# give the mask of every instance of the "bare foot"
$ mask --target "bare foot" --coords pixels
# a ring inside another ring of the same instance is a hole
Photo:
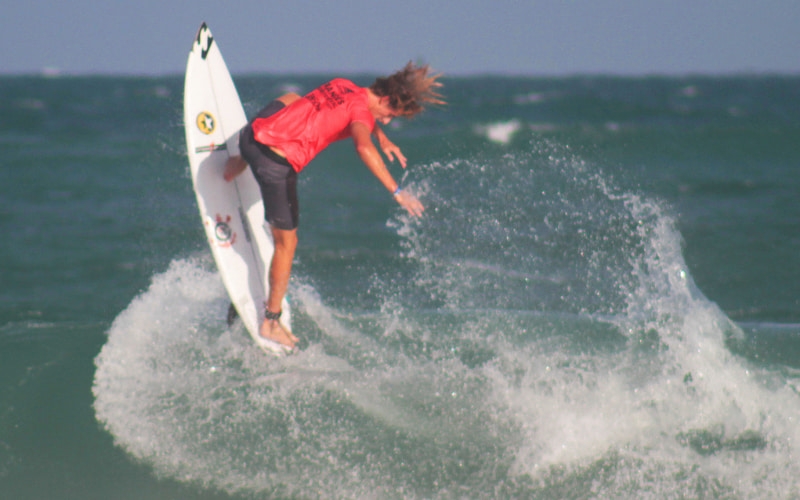
[[[224,179],[228,182],[230,182],[236,177],[244,171],[247,166],[246,161],[242,157],[237,155],[229,157],[225,165],[223,175]]]
[[[265,319],[262,323],[260,328],[259,335],[264,338],[268,339],[293,349],[296,343],[299,339],[289,332],[276,320],[269,320]]]

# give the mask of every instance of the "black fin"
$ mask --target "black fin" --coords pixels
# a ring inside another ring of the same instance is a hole
[[[227,317],[226,322],[227,320],[227,325],[230,327],[238,317],[238,313],[236,309],[232,303],[231,303],[228,310]]]

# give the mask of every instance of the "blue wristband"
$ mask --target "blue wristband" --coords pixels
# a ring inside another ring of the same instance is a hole
[[[396,190],[393,192],[393,196],[396,196],[401,192],[402,188],[398,186]]]

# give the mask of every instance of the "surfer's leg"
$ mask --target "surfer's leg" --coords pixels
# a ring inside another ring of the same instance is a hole
[[[274,243],[274,250],[269,273],[270,288],[266,306],[267,310],[272,313],[280,313],[282,302],[288,288],[292,264],[297,243],[297,229],[287,230],[272,227],[272,232]],[[265,319],[260,328],[260,335],[288,346],[293,347],[298,340],[291,332],[282,327],[278,321]]]
[[[299,221],[299,205],[297,197],[297,174],[285,159],[278,157],[265,146],[254,141],[250,127],[245,127],[240,136],[240,149],[245,160],[250,165],[261,191],[266,219],[270,226],[274,245],[274,250],[269,269],[269,288],[266,307],[273,314],[281,311],[282,301],[287,292],[295,250],[297,245],[297,229]],[[262,324],[259,332],[261,336],[291,347],[299,340],[275,320],[265,320]]]
[[[280,312],[282,302],[287,290],[291,272],[292,263],[297,244],[297,229],[285,230],[272,227],[272,232],[274,243],[274,251],[270,267],[269,278],[270,291],[266,306],[268,310],[274,313]]]
[[[265,216],[270,225],[274,245],[274,249],[269,269],[269,290],[266,307],[272,313],[280,312],[283,299],[287,292],[295,250],[297,245],[297,228],[299,216],[299,208],[296,193],[296,174],[290,166],[280,165],[262,157],[258,168],[253,169],[261,190],[265,209]],[[265,320],[262,324],[259,332],[261,336],[291,347],[299,340],[275,320]]]

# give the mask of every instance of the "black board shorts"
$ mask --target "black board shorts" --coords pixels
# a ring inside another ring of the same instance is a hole
[[[270,116],[283,108],[284,104],[276,100],[265,106],[241,131],[239,137],[239,146],[242,157],[249,165],[261,190],[265,213],[265,219],[271,226],[279,229],[290,230],[297,229],[299,222],[299,205],[297,195],[297,174],[293,168],[286,159],[278,155],[267,146],[256,141],[251,126],[253,120]]]

